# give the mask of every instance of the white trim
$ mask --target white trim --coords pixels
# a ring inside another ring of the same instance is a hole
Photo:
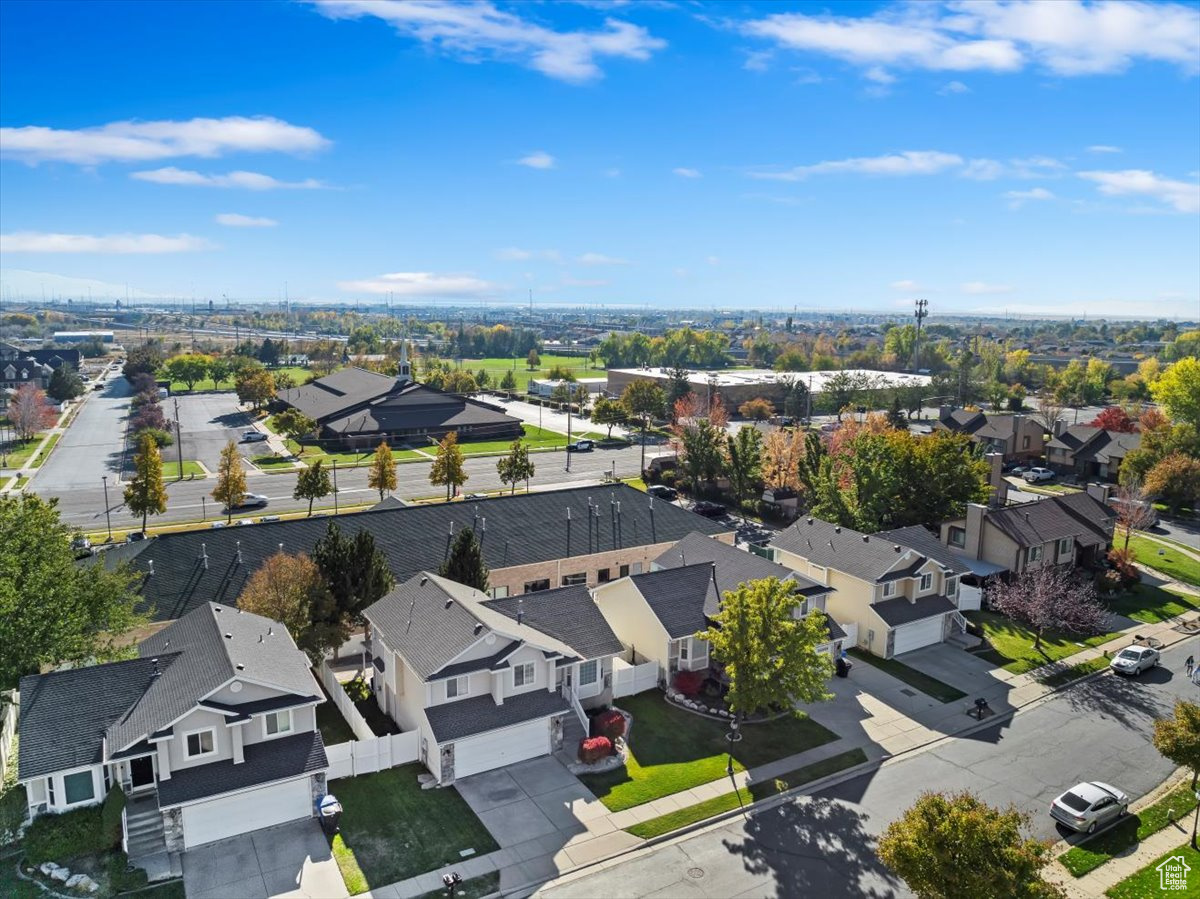
[[[264,741],[278,738],[295,733],[294,727],[295,723],[291,708],[286,708],[264,713],[262,717],[263,739]],[[287,715],[287,729],[279,729],[274,733],[270,733],[267,728],[267,721],[272,715],[277,717],[283,714]]]
[[[96,766],[89,766],[76,770],[58,773],[49,776],[59,776],[61,791],[61,802],[55,803],[54,808],[67,809],[97,804],[101,798],[100,793],[97,789],[96,778]],[[66,778],[79,774],[89,774],[92,786],[92,795],[86,799],[69,802],[67,796]]]
[[[532,661],[518,664],[512,666],[512,685],[514,689],[529,686],[536,683],[537,675],[536,663]],[[517,671],[522,670],[523,682],[518,684],[517,681]],[[529,675],[525,674],[526,669],[528,669]]]
[[[921,573],[918,585],[918,591],[923,592],[932,589],[934,576],[932,572]],[[926,583],[926,579],[928,579],[928,583]]]
[[[598,659],[590,659],[579,663],[577,675],[578,687],[591,686],[598,682],[600,678],[600,665]],[[591,680],[583,681],[583,668],[588,665],[594,665],[595,675]]]
[[[896,582],[893,580],[883,582],[882,589],[882,594],[883,598],[890,598],[896,595]]]
[[[454,677],[446,678],[444,682],[445,686],[445,700],[455,700],[470,695],[470,679],[469,675],[459,675]],[[455,683],[456,693],[451,695],[449,689],[451,683]],[[460,680],[463,685],[461,691],[457,690]]]
[[[204,758],[218,754],[218,745],[216,727],[210,726],[185,732],[181,735],[183,739],[183,757],[187,761]],[[194,754],[190,753],[189,749],[188,738],[192,735],[206,733],[204,732],[212,733],[212,749],[208,751]]]
[[[303,779],[307,779],[324,772],[328,772],[329,767],[318,769],[299,775],[264,782],[240,789],[206,795],[187,802],[168,805],[160,804],[160,809],[175,808],[184,808],[188,806],[201,804],[219,798],[252,792],[270,786]]]

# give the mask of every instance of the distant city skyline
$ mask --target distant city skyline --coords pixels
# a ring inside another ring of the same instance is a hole
[[[532,289],[537,305],[909,313],[914,296],[927,297],[935,313],[1200,318],[1200,4],[1127,2],[759,3],[471,3],[322,1],[293,3],[47,2],[0,5],[0,278],[4,300],[48,296],[213,299],[369,302],[523,304]]]

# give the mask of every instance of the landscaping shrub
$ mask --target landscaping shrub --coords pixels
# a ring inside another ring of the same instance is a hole
[[[358,703],[370,698],[371,694],[370,687],[362,677],[354,677],[356,678],[342,684],[343,689],[353,702]]]
[[[581,739],[579,751],[579,758],[581,762],[588,764],[596,762],[613,754],[613,748],[612,741],[608,738],[603,736]]]
[[[104,835],[110,845],[115,846],[120,844],[122,837],[122,814],[126,805],[126,797],[124,791],[118,786],[114,784],[110,789],[101,807],[101,824]]]
[[[1134,556],[1132,551],[1114,548],[1108,552],[1108,561],[1112,571],[1118,574],[1122,586],[1127,586],[1140,581],[1140,574],[1133,563]]]
[[[618,711],[614,709],[609,709],[592,718],[592,729],[594,734],[605,737],[614,742],[618,738],[623,737],[626,729],[626,722],[624,716]]]
[[[128,892],[142,889],[147,886],[148,880],[146,872],[140,868],[130,868],[127,855],[123,852],[117,850],[107,858],[105,867],[109,882],[109,888],[112,893]]]
[[[100,852],[114,847],[105,832],[102,815],[102,807],[98,805],[59,814],[45,814],[35,818],[27,830],[24,839],[26,860],[34,866],[47,861],[62,863],[78,856]]]
[[[680,671],[675,674],[672,682],[675,690],[685,696],[689,697],[697,695],[700,691],[705,679],[705,673],[700,671]]]
[[[1107,595],[1111,595],[1118,592],[1124,588],[1123,580],[1119,572],[1115,570],[1107,570],[1098,575],[1096,579],[1096,588],[1099,593]]]

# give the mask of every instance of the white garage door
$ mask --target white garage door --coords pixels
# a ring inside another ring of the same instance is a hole
[[[459,779],[524,760],[548,754],[550,750],[550,727],[547,720],[541,719],[520,725],[461,740],[455,742],[455,753],[454,764],[455,778]]]
[[[184,807],[183,816],[185,847],[188,848],[250,831],[307,817],[312,814],[313,800],[307,778],[270,786]]]
[[[904,625],[896,628],[893,649],[893,655],[897,655],[933,644],[942,642],[944,615],[939,615],[934,617]]]

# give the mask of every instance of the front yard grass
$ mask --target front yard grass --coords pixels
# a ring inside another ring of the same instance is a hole
[[[1086,661],[1080,662],[1058,671],[1039,678],[1040,682],[1044,685],[1053,688],[1061,686],[1106,668],[1110,662],[1107,657],[1101,656]]]
[[[848,651],[855,659],[878,668],[910,686],[944,703],[966,698],[966,693],[958,689],[894,659],[884,659],[857,648],[852,648]]]
[[[1051,632],[1042,635],[1040,653],[1033,650],[1035,634],[1023,625],[997,613],[980,610],[965,612],[966,617],[981,628],[986,639],[992,648],[976,654],[1012,673],[1024,673],[1074,654],[1084,648],[1098,646],[1118,636],[1116,632],[1082,638]]]
[[[601,774],[583,775],[581,779],[610,811],[621,811],[725,777],[729,744],[725,737],[729,725],[672,707],[658,690],[621,700],[620,706],[634,716],[629,741],[629,757],[624,768]],[[768,722],[742,725],[743,739],[734,745],[734,769],[740,771],[793,755],[837,739],[837,735],[806,717],[784,717]]]
[[[1200,852],[1192,849],[1189,843],[1185,842],[1180,847],[1154,860],[1134,874],[1109,889],[1105,894],[1112,899],[1147,899],[1153,897],[1175,895],[1183,896],[1196,894],[1191,890],[1177,892],[1164,892],[1161,887],[1160,872],[1156,870],[1158,865],[1172,856],[1183,856],[1184,863],[1190,868],[1189,884],[1195,884],[1196,873],[1200,868]]]
[[[316,706],[316,723],[326,746],[353,741],[357,739],[354,733],[336,705],[323,689],[326,701]]]
[[[1145,537],[1135,535],[1130,540],[1129,547],[1138,563],[1162,572],[1174,579],[1187,584],[1200,587],[1200,561],[1166,544],[1160,543]]]
[[[433,870],[461,859],[460,851],[473,848],[477,857],[499,849],[490,835],[455,788],[422,790],[416,776],[424,770],[418,765],[412,764],[373,774],[334,781],[330,790],[343,805],[344,813],[340,822],[341,832],[332,839],[332,850],[350,894],[357,894]]]
[[[643,822],[626,828],[626,832],[643,839],[650,839],[717,815],[819,779],[869,761],[862,748],[857,748],[788,772],[779,777],[751,785]]]
[[[19,469],[25,466],[34,450],[40,443],[42,436],[38,435],[27,440],[13,439],[7,443],[6,452],[7,459],[6,466],[11,469]]]
[[[1137,583],[1128,592],[1106,599],[1107,605],[1113,612],[1147,624],[1155,624],[1170,620],[1186,613],[1200,610],[1191,598],[1176,592],[1147,584]]]
[[[198,462],[184,459],[183,464],[183,477],[204,477],[204,471]],[[163,478],[169,480],[178,479],[179,475],[179,464],[177,460],[171,460],[162,462],[162,472]]]
[[[567,443],[566,435],[534,426],[527,423],[524,426],[524,436],[520,440],[530,449],[544,449],[556,447],[565,447]],[[474,442],[465,441],[460,443],[460,447],[465,455],[508,454],[513,440],[497,440]],[[436,452],[436,448],[430,447],[430,453]],[[580,436],[573,433],[572,439],[576,439]]]
[[[47,459],[51,451],[62,436],[61,433],[55,433],[50,435],[38,456],[30,465],[31,468],[39,468]]]
[[[1077,878],[1085,875],[1140,841],[1146,839],[1169,825],[1168,812],[1174,810],[1175,820],[1186,819],[1196,805],[1196,799],[1188,784],[1184,784],[1154,803],[1135,814],[1131,814],[1107,830],[1073,847],[1059,856],[1059,860],[1068,871]]]

